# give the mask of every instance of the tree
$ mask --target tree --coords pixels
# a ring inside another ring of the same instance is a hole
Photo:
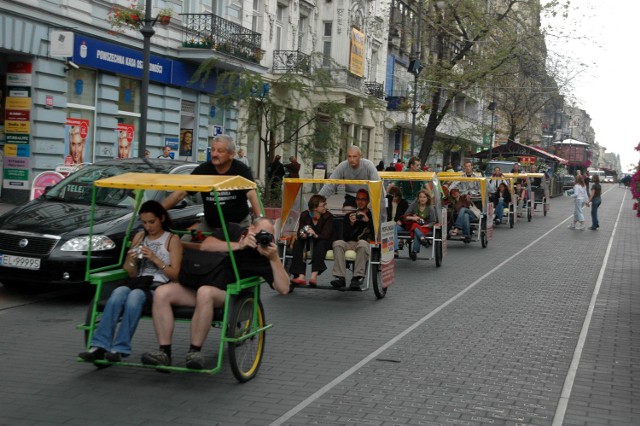
[[[475,94],[485,86],[488,78],[521,55],[519,48],[524,41],[535,40],[544,43],[540,31],[531,31],[536,27],[542,6],[537,0],[505,0],[491,3],[493,9],[488,9],[487,2],[480,2],[473,0],[458,0],[445,2],[434,2],[432,8],[427,11],[428,23],[426,42],[422,47],[422,52],[429,52],[426,67],[420,77],[424,82],[430,82],[429,98],[431,103],[428,111],[427,123],[419,155],[422,161],[426,161],[435,141],[438,127],[449,112],[456,97],[468,94]],[[546,2],[544,8],[559,8],[560,1]],[[445,4],[441,10],[435,4]]]
[[[304,158],[316,160],[325,159],[337,150],[340,141],[342,125],[349,117],[354,105],[359,104],[368,109],[371,114],[384,109],[384,104],[365,95],[353,97],[346,99],[332,90],[337,84],[333,72],[338,68],[333,62],[331,67],[314,66],[324,60],[321,54],[308,57],[300,69],[293,68],[281,74],[260,74],[249,70],[229,71],[220,72],[217,76],[217,85],[214,95],[217,104],[227,107],[233,106],[240,111],[243,119],[238,130],[239,135],[247,136],[249,141],[258,139],[263,149],[265,165],[273,161],[277,148],[287,145],[295,145]],[[201,65],[194,78],[198,80],[206,80],[209,73],[219,65],[216,60],[212,59]],[[265,190],[264,199],[268,205],[272,197],[279,196],[279,188],[274,192]],[[271,188],[266,167],[263,176],[266,188]]]

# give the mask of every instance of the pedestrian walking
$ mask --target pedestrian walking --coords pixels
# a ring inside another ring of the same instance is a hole
[[[592,178],[593,183],[591,187],[589,202],[591,205],[591,212],[592,226],[588,229],[592,230],[596,230],[599,228],[598,213],[598,209],[601,203],[601,187],[599,177],[598,175],[594,175]]]
[[[584,220],[583,206],[589,204],[589,197],[587,194],[587,190],[585,186],[584,180],[582,175],[578,174],[576,177],[576,182],[573,189],[573,193],[571,196],[575,199],[575,203],[574,216],[572,222],[569,226],[570,229],[584,230]]]

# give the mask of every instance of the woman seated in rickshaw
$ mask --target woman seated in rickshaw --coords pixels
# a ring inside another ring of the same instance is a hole
[[[404,228],[402,228],[402,220],[400,219],[405,213],[409,205],[407,201],[403,197],[401,190],[396,185],[392,185],[387,188],[387,196],[388,200],[387,211],[387,216],[388,220],[392,220],[395,222],[394,237],[394,245],[395,243],[394,251],[397,258],[400,247],[399,243],[398,232]]]
[[[479,219],[471,209],[473,202],[470,194],[460,195],[457,201],[455,209],[457,214],[457,217],[450,233],[451,237],[459,236],[462,232],[463,241],[467,243],[471,242],[471,229],[470,222]]]
[[[308,210],[301,213],[299,221],[298,237],[294,243],[292,251],[292,260],[290,271],[294,278],[290,279],[292,283],[298,285],[307,285],[305,274],[306,270],[306,265],[303,259],[304,252],[308,249],[311,242],[313,241],[312,268],[309,285],[313,286],[317,285],[317,276],[326,270],[325,257],[327,252],[331,247],[333,240],[333,216],[327,209],[327,202],[326,197],[319,195],[313,195],[308,202]]]
[[[453,188],[448,190],[446,186],[443,186],[443,189],[447,195],[446,196],[443,202],[444,205],[447,209],[447,221],[450,227],[454,223],[457,216],[456,206],[460,197],[460,190],[457,188]]]
[[[495,212],[494,223],[497,225],[501,223],[502,221],[504,209],[507,206],[511,203],[511,195],[509,190],[507,186],[504,182],[500,182],[499,186],[495,193],[492,194],[492,201],[495,206]]]
[[[89,351],[78,354],[81,359],[91,362],[104,359],[112,362],[118,362],[131,354],[131,343],[145,304],[151,306],[152,289],[171,281],[177,282],[184,249],[178,236],[170,232],[172,223],[168,213],[158,201],[150,200],[142,204],[139,215],[143,228],[132,240],[132,246],[123,265],[129,276],[125,284],[116,288],[111,294],[104,309],[101,320],[91,340]],[[120,318],[120,326],[116,332]]]
[[[522,217],[522,208],[527,196],[527,189],[523,185],[523,180],[517,179],[515,187],[515,194],[517,198],[517,213],[518,217]]]
[[[437,218],[435,210],[433,206],[432,199],[427,190],[422,190],[418,192],[416,200],[411,204],[402,218],[404,225],[408,229],[413,240],[413,245],[410,251],[410,258],[415,261],[422,245],[427,245],[427,241],[426,237],[433,224],[437,222]]]

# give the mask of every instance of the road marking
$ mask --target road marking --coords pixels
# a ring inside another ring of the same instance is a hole
[[[562,426],[569,401],[584,347],[593,313],[610,255],[613,242],[617,229],[627,192],[625,191],[613,229],[609,242],[592,296],[582,328],[566,378],[561,393],[560,399],[553,419],[552,426]]]
[[[269,425],[274,426],[281,425],[295,415],[336,386],[355,373],[366,364],[373,360],[386,350],[448,306],[506,264],[534,245],[561,226],[574,215],[573,214],[520,250],[509,257],[479,278],[457,294],[429,313],[364,358],[359,362],[341,374],[291,409],[275,420]]]

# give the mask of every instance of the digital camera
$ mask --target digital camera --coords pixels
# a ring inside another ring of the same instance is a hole
[[[136,256],[138,260],[142,260],[144,256],[142,252],[142,248],[145,246],[141,244],[142,245],[137,246],[135,250],[136,250]]]
[[[273,235],[265,230],[260,230],[255,236],[256,242],[260,245],[264,247],[267,247],[272,243],[273,239]]]
[[[417,221],[417,223],[421,226],[423,226],[425,223],[425,221],[421,218],[420,217]]]
[[[310,235],[311,227],[309,225],[305,225],[304,227],[300,229],[300,233],[301,235],[305,235],[309,236]]]

